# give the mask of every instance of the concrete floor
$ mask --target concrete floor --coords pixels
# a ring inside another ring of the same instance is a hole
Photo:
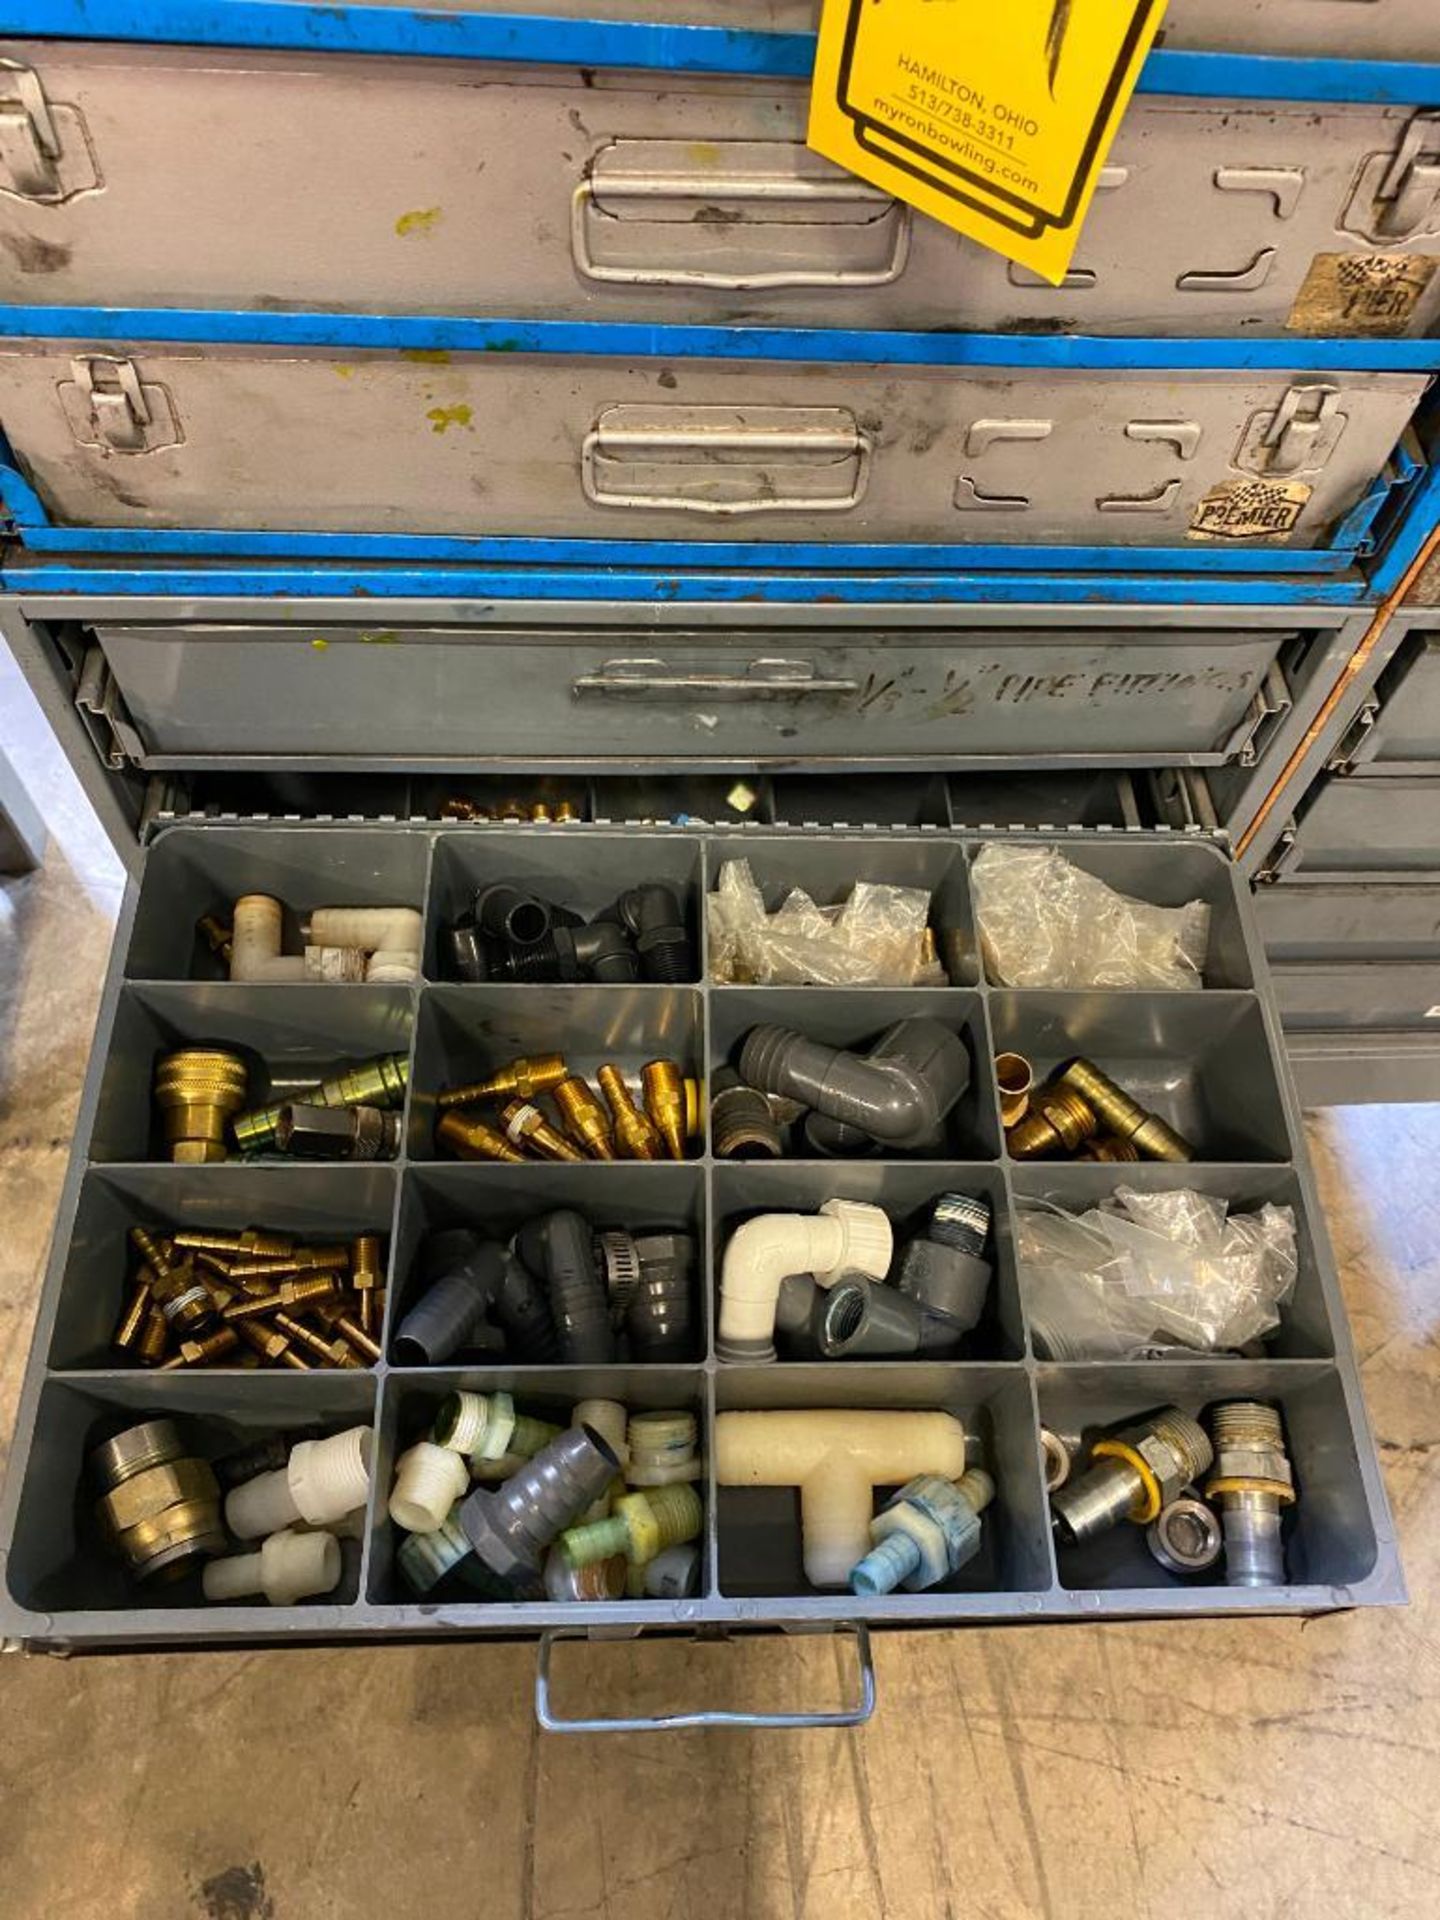
[[[534,1651],[525,1644],[78,1659],[11,1658],[0,1664],[0,1911],[6,1919],[355,1920],[415,1913],[429,1920],[609,1920],[985,1917],[989,1919],[1432,1920],[1440,1909],[1440,1258],[1440,1109],[1335,1111],[1315,1118],[1310,1132],[1414,1599],[1409,1609],[1286,1622],[1001,1630],[883,1637],[878,1646],[880,1713],[859,1733],[538,1738],[530,1709]],[[0,1430],[7,1436],[89,1042],[120,874],[0,651],[0,736],[45,811],[54,839],[44,873],[0,889]],[[572,1651],[561,1671],[568,1702],[598,1708],[817,1701],[838,1694],[837,1650],[822,1641],[731,1646],[629,1645]]]

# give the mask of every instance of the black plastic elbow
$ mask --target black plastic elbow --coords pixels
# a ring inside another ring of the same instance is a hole
[[[621,924],[633,935],[643,978],[648,981],[674,984],[694,979],[696,968],[681,903],[675,888],[652,881],[626,891],[616,903],[615,912]]]
[[[747,1085],[794,1099],[841,1127],[857,1129],[887,1147],[907,1152],[934,1150],[944,1143],[944,1121],[969,1086],[970,1060],[964,1039],[937,1021],[923,1016],[906,1019],[889,1028],[866,1056],[811,1041],[793,1030],[770,1026],[753,1028],[743,1043],[739,1069]]]
[[[447,1268],[402,1319],[394,1340],[394,1359],[400,1365],[434,1365],[442,1363],[468,1344],[485,1317],[503,1277],[506,1250],[496,1242],[480,1241],[468,1255]]]
[[[516,1251],[526,1267],[543,1277],[562,1363],[595,1365],[613,1362],[617,1353],[609,1312],[608,1297],[595,1256],[593,1230],[584,1216],[574,1210],[558,1209],[529,1222],[517,1234]]]
[[[529,891],[509,883],[494,883],[479,890],[475,898],[474,918],[479,931],[489,938],[506,941],[517,946],[527,946],[543,939],[551,930],[556,915],[552,905]]]

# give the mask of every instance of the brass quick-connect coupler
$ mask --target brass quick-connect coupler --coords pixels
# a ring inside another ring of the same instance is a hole
[[[1046,1086],[1030,1097],[1027,1113],[1006,1135],[1007,1151],[1016,1159],[1031,1159],[1072,1152],[1097,1132],[1099,1124],[1097,1116],[1086,1100],[1066,1087]]]
[[[279,1117],[285,1108],[299,1104],[323,1107],[371,1107],[386,1110],[403,1104],[409,1073],[408,1057],[396,1052],[364,1061],[319,1084],[295,1090],[286,1099],[239,1115],[231,1127],[238,1147],[245,1153],[273,1149]]]
[[[568,1133],[590,1158],[602,1161],[613,1161],[616,1157],[616,1149],[607,1109],[583,1077],[572,1074],[557,1084],[551,1092]]]
[[[226,1121],[244,1105],[248,1084],[248,1071],[244,1059],[220,1048],[184,1048],[161,1057],[155,1066],[154,1097],[161,1111],[171,1162],[178,1164],[201,1164],[226,1160]]]
[[[1210,1417],[1215,1446],[1215,1471],[1205,1488],[1206,1497],[1220,1504],[1225,1540],[1226,1584],[1249,1587],[1283,1585],[1286,1577],[1281,1532],[1282,1509],[1296,1500],[1292,1467],[1286,1451],[1283,1427],[1278,1409],[1264,1403],[1234,1402],[1215,1406]]]
[[[665,1157],[664,1144],[658,1129],[634,1101],[620,1068],[611,1062],[599,1067],[597,1078],[611,1112],[617,1144],[621,1158],[645,1161],[661,1160]]]
[[[1063,1544],[1076,1546],[1103,1533],[1126,1519],[1144,1527],[1209,1468],[1214,1452],[1200,1424],[1172,1406],[1106,1436],[1092,1446],[1090,1469],[1050,1494],[1053,1521]]]
[[[1123,1141],[1130,1141],[1147,1158],[1170,1162],[1188,1162],[1194,1159],[1194,1148],[1157,1115],[1143,1108],[1091,1061],[1075,1057],[1057,1070],[1054,1081],[1079,1095],[1093,1110],[1107,1130]]]
[[[685,1159],[687,1130],[687,1105],[685,1080],[677,1062],[660,1058],[646,1063],[641,1072],[645,1108],[661,1137],[670,1159],[678,1161]]]
[[[176,1577],[199,1557],[226,1553],[228,1541],[221,1519],[219,1487],[209,1463],[187,1452],[172,1421],[160,1418],[138,1424],[99,1446],[90,1457],[90,1469],[101,1494],[96,1511],[103,1532],[139,1578]]]
[[[506,1135],[513,1144],[522,1148],[528,1147],[532,1152],[549,1161],[582,1162],[586,1156],[546,1119],[539,1109],[527,1100],[514,1099],[506,1103],[499,1115]]]
[[[492,1100],[515,1098],[531,1100],[557,1086],[568,1077],[569,1070],[563,1057],[557,1053],[516,1059],[500,1068],[486,1079],[460,1086],[441,1090],[437,1096],[437,1107],[442,1113]]]
[[[452,1111],[443,1114],[436,1125],[435,1138],[438,1146],[465,1160],[496,1161],[514,1164],[525,1163],[526,1155],[517,1148],[494,1126],[466,1112]]]

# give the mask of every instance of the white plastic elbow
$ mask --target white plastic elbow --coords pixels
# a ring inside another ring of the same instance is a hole
[[[731,1235],[723,1258],[717,1352],[723,1360],[765,1362],[775,1360],[774,1335],[777,1300],[782,1281],[793,1274],[810,1274],[822,1288],[830,1286],[846,1271],[857,1271],[881,1281],[888,1273],[893,1251],[893,1232],[887,1215],[878,1206],[835,1199],[825,1202],[818,1215],[768,1214],[746,1221]]]
[[[224,1602],[262,1594],[271,1605],[286,1606],[302,1599],[331,1592],[341,1579],[342,1557],[339,1543],[331,1533],[321,1531],[304,1533],[286,1530],[268,1536],[258,1552],[218,1559],[207,1564],[202,1573],[202,1588],[206,1600]]]
[[[282,956],[283,909],[279,900],[259,893],[241,896],[234,904],[231,937],[230,979],[237,982],[256,983],[303,980],[306,976],[303,956]]]
[[[411,981],[419,976],[422,939],[422,919],[418,910],[399,906],[387,907],[336,907],[315,909],[306,927],[307,939],[320,948],[358,949],[369,956],[364,978],[368,981]]]
[[[320,1440],[300,1442],[292,1449],[285,1469],[261,1475],[231,1490],[225,1502],[225,1523],[238,1539],[260,1539],[289,1527],[298,1519],[323,1528],[365,1504],[369,1490],[373,1430],[362,1426]]]
[[[919,1474],[930,1473],[958,1481],[966,1467],[965,1433],[960,1421],[945,1412],[799,1409],[782,1411],[724,1411],[715,1420],[715,1460],[718,1485],[735,1487],[796,1486],[800,1489],[803,1557],[807,1580],[818,1589],[846,1587],[851,1570],[869,1551],[875,1488],[902,1485]]]

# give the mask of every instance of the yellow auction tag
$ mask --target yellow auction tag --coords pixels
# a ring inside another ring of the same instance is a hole
[[[1166,0],[824,0],[808,132],[808,145],[866,180],[1059,284],[1067,271],[1102,164],[1162,19]]]

